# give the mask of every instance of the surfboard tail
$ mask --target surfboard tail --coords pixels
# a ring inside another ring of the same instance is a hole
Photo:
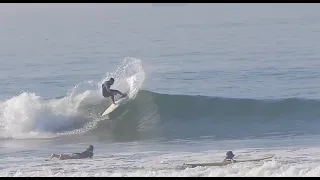
[[[105,116],[110,114],[112,112],[117,108],[128,99],[128,96],[124,96],[126,97],[120,99],[114,102],[117,104],[113,104],[113,102],[104,112],[101,116]]]

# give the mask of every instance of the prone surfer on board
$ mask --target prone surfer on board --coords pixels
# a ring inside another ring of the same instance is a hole
[[[110,78],[107,82],[106,80],[102,85],[102,95],[106,98],[111,97],[113,104],[116,104],[114,98],[114,96],[118,94],[122,95],[121,98],[125,97],[126,96],[128,95],[126,94],[125,94],[117,90],[111,89],[110,88],[114,83],[114,78]]]
[[[91,158],[93,157],[93,151],[94,147],[92,145],[88,145],[90,146],[84,151],[80,153],[74,153],[70,155],[66,154],[52,154],[50,159],[57,158],[60,160],[74,159],[78,159]]]
[[[225,162],[234,162],[232,163],[237,162],[232,158],[235,156],[232,151],[228,151],[226,154],[226,156],[224,160],[222,161]]]

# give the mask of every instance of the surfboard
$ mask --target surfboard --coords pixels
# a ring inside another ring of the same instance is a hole
[[[53,157],[53,158],[46,159],[45,161],[57,161],[61,160],[57,157]]]
[[[118,106],[119,108],[119,105],[123,103],[128,97],[128,95],[114,102],[117,104],[113,104],[113,102],[104,112],[101,116],[104,116],[109,114],[114,111]]]
[[[224,166],[230,164],[234,163],[233,162],[214,162],[210,163],[205,163],[189,164],[185,164],[183,165],[191,168],[192,168],[200,166]],[[246,160],[235,160],[234,164],[235,163],[246,162],[252,162],[265,160],[270,159],[274,157],[274,155],[271,156],[270,156],[263,158],[256,159]]]

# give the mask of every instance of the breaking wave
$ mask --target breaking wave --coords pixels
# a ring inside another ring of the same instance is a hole
[[[320,102],[316,100],[300,99],[285,99],[271,100],[226,98],[199,96],[179,95],[161,94],[141,89],[145,78],[145,74],[141,60],[133,58],[126,58],[114,73],[107,73],[105,77],[98,81],[90,81],[79,84],[69,91],[65,97],[53,99],[44,99],[34,93],[24,92],[19,95],[0,102],[0,139],[18,139],[51,138],[63,136],[103,136],[103,139],[124,140],[151,139],[192,138],[213,137],[218,139],[231,138],[263,138],[273,136],[287,136],[319,133],[318,131],[320,112]],[[101,93],[101,83],[111,77],[116,78],[114,88],[124,92],[128,92],[131,100],[119,107],[107,117],[100,116],[111,103],[110,99],[102,98]]]

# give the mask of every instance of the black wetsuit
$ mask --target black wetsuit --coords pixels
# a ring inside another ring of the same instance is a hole
[[[124,96],[125,98],[126,94],[124,94],[117,90],[111,89],[110,88],[112,84],[113,83],[109,81],[105,81],[102,85],[102,95],[106,98],[111,96],[112,102],[115,104],[114,96],[118,94],[122,95],[123,98]]]
[[[108,97],[112,95],[112,92],[110,88],[112,84],[111,83],[110,81],[105,81],[102,85],[102,94],[104,97]]]
[[[87,151],[84,151],[80,153],[73,153],[72,155],[72,159],[79,159],[88,158],[92,158],[93,156],[93,151],[89,150],[85,150]]]

